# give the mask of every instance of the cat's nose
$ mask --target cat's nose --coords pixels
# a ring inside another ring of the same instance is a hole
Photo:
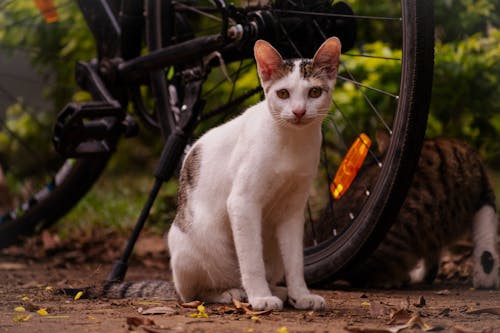
[[[302,118],[306,112],[306,110],[304,109],[295,109],[292,111],[294,115],[298,118]]]

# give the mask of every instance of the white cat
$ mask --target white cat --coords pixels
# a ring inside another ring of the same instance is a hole
[[[195,143],[186,156],[181,173],[177,216],[168,234],[168,243],[176,291],[184,301],[199,299],[206,302],[230,303],[233,299],[247,299],[254,309],[282,309],[285,299],[297,309],[325,309],[325,302],[322,297],[310,293],[304,280],[303,256],[304,211],[310,187],[318,168],[321,140],[321,124],[330,107],[341,47],[339,39],[332,37],[323,43],[312,59],[286,60],[267,42],[260,40],[255,43],[254,50],[260,80],[265,93],[265,100],[250,108],[240,116],[221,126],[210,130]],[[287,287],[277,287],[284,281]]]

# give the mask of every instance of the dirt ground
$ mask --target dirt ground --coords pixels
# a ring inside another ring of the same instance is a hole
[[[500,332],[500,291],[472,290],[467,280],[444,280],[430,287],[401,290],[361,290],[339,285],[333,290],[316,290],[327,299],[327,308],[325,312],[298,311],[288,307],[282,312],[255,313],[243,305],[205,305],[205,309],[185,307],[174,301],[160,301],[155,299],[137,300],[80,299],[57,293],[58,288],[76,288],[95,285],[104,280],[123,244],[123,238],[107,232],[98,232],[68,241],[61,241],[58,237],[48,233],[31,240],[22,247],[13,247],[0,252],[0,327],[0,332],[182,332],[230,332],[317,333],[332,332],[412,332],[435,331],[464,333],[477,332]],[[168,279],[168,265],[161,237],[147,234],[138,245],[126,280],[155,279]]]

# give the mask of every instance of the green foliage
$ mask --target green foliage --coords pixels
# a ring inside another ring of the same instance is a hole
[[[439,42],[436,47],[434,86],[428,130],[430,136],[442,135],[463,138],[482,150],[484,157],[500,166],[500,143],[498,139],[500,132],[500,30],[491,28],[487,36],[476,34],[457,42],[443,44]]]
[[[434,0],[437,44],[432,102],[427,135],[459,137],[468,141],[480,149],[487,161],[500,168],[500,65],[500,0]],[[48,110],[39,110],[18,100],[6,110],[0,110],[5,127],[0,134],[0,158],[3,163],[5,159],[17,158],[19,173],[31,173],[37,166],[30,162],[23,163],[20,159],[23,141],[41,156],[47,156],[52,149],[50,140],[52,126],[56,113],[70,100],[80,101],[89,99],[89,95],[79,90],[74,81],[74,65],[77,60],[88,60],[95,56],[94,41],[74,1],[54,0],[58,6],[59,22],[46,24],[33,1],[10,1],[0,4],[0,54],[14,56],[19,49],[30,54],[33,66],[49,83],[43,93],[53,103]],[[390,123],[396,100],[364,88],[358,89],[353,83],[339,79],[334,94],[337,106],[329,116],[338,128],[331,131],[329,135],[335,135],[336,131],[349,132],[351,127],[365,131],[381,127],[381,120],[370,110],[361,91],[365,93],[381,112],[381,118]],[[229,72],[241,71],[235,90],[219,67],[213,70],[203,88],[203,95],[207,103],[206,110],[215,110],[231,96],[237,96],[255,88],[258,84],[255,68],[250,61],[227,64]],[[399,22],[389,23],[360,19],[358,26],[358,38],[356,46],[350,53],[362,52],[393,58],[401,58],[400,44],[401,32]],[[373,59],[343,55],[344,64],[363,84],[399,94],[400,61]],[[113,224],[123,222],[115,217],[124,214],[134,219],[143,200],[143,193],[135,197],[125,195],[125,201],[119,201],[118,194],[124,188],[110,188],[108,194],[93,192],[74,213],[78,218],[95,209],[109,212],[106,218]],[[398,17],[400,10],[400,0],[373,2],[346,0],[358,15]],[[174,204],[175,183],[163,196],[162,205],[153,215],[153,219],[163,220]],[[203,122],[197,129],[198,136],[216,124],[228,120],[226,116],[216,116]],[[110,168],[118,170],[132,161],[125,153],[112,159]],[[150,136],[145,139],[157,150],[161,141],[146,132]],[[142,150],[135,155],[155,161],[156,154],[144,154]],[[141,142],[128,142],[127,153],[133,151]],[[262,97],[257,93],[246,105],[252,104]],[[219,82],[224,82],[220,88],[212,90]],[[12,133],[23,140],[12,140]],[[245,106],[235,109],[233,114],[240,112]],[[108,204],[117,201],[113,208]],[[125,202],[135,202],[130,207]],[[201,18],[197,24],[205,24]],[[341,74],[348,77],[342,69]],[[349,115],[349,122],[344,115]]]
[[[14,56],[16,51],[20,50],[30,53],[33,67],[38,70],[41,76],[52,79],[53,84],[45,86],[45,96],[53,102],[56,112],[66,104],[72,97],[76,90],[74,79],[74,66],[77,60],[84,59],[89,59],[95,56],[95,49],[94,42],[83,18],[79,12],[75,1],[54,1],[58,8],[59,20],[50,24],[46,23],[36,6],[34,1],[10,1],[4,5],[0,14],[0,49],[3,54]]]
[[[436,33],[437,38],[443,42],[454,42],[468,37],[478,32],[486,32],[489,26],[500,27],[500,0],[441,0],[439,1],[434,1],[435,11]]]

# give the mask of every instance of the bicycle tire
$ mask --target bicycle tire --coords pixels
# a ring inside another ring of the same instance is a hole
[[[24,203],[19,208],[8,213],[3,216],[0,221],[0,249],[19,242],[23,236],[28,236],[48,227],[70,211],[81,199],[88,191],[99,177],[106,165],[109,157],[97,159],[79,159],[74,162],[68,161],[61,168],[56,175],[51,183],[31,197],[31,199]]]
[[[5,212],[0,218],[0,249],[21,242],[25,237],[35,234],[41,230],[48,228],[65,215],[84,197],[98,179],[104,170],[113,152],[97,156],[72,159],[61,158],[58,167],[50,181],[40,189],[32,191],[27,200],[23,200],[18,206]],[[116,49],[107,47],[108,56],[112,53],[117,53]],[[94,99],[99,100],[105,100],[105,97],[95,94]],[[116,143],[119,138],[116,134],[109,141]],[[99,56],[103,56],[101,49],[99,49]],[[99,48],[102,45],[95,45]]]
[[[403,52],[401,68],[400,91],[397,108],[393,124],[392,137],[379,178],[370,197],[356,218],[355,223],[338,237],[332,238],[306,249],[304,253],[305,273],[306,281],[311,284],[323,283],[345,275],[351,267],[361,264],[363,259],[378,245],[391,225],[402,203],[410,185],[425,133],[432,81],[433,55],[433,13],[431,1],[403,0],[401,4],[402,10],[401,18],[403,22]],[[278,51],[281,47],[293,51],[294,47],[278,45]],[[248,56],[248,47],[242,51]],[[304,53],[306,54],[315,48],[311,48]],[[231,60],[239,60],[238,56]],[[328,214],[323,219],[329,219]],[[320,0],[315,4],[322,4]]]
[[[357,218],[356,228],[350,228],[335,241],[305,250],[305,277],[308,284],[319,284],[346,277],[350,270],[364,263],[363,262],[382,240],[398,213],[411,183],[420,153],[426,127],[432,85],[434,40],[433,33],[433,6],[431,1],[405,0],[402,4],[402,15],[404,28],[402,73],[401,78],[401,90],[396,117],[393,126],[393,136],[385,159],[392,162],[383,164],[378,184]]]

